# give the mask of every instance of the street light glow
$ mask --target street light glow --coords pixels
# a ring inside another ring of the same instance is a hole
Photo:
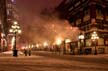
[[[37,49],[39,46],[39,44],[36,44]]]
[[[16,21],[14,21],[15,26],[17,24],[19,23]]]
[[[49,43],[45,42],[43,43],[44,47],[48,46],[48,44]]]
[[[94,54],[97,55],[97,51],[96,46],[98,42],[97,39],[98,41],[99,37],[98,35],[95,31],[91,34],[91,38],[95,43],[95,50]]]
[[[84,35],[81,35],[77,38],[81,39],[84,39]]]
[[[2,39],[5,35],[4,33],[1,33],[1,34]]]
[[[12,25],[10,30],[9,31],[9,32],[14,33],[21,33],[23,31],[20,30],[20,26],[19,26],[17,21],[14,21],[14,24]]]
[[[68,43],[72,41],[70,39],[66,39],[65,42]]]
[[[13,32],[12,28],[11,30],[10,28],[9,32]]]
[[[62,39],[61,38],[57,38],[56,40],[56,44],[59,45],[62,43]]]
[[[16,41],[16,37],[17,33],[21,33],[20,26],[19,26],[17,21],[14,21],[9,31],[10,32],[14,34],[14,38],[12,40],[13,52],[13,56],[17,57],[18,53],[17,54]]]
[[[16,32],[20,34],[22,31],[20,29],[16,29]]]
[[[99,38],[96,32],[94,31],[91,36],[91,38],[94,42],[96,39],[100,39]]]

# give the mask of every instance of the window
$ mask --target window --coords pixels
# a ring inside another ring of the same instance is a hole
[[[98,15],[102,15],[102,7],[100,5],[96,5],[96,14]]]
[[[73,9],[73,5],[70,9],[69,7],[69,11],[71,11]]]
[[[70,1],[71,0],[66,0],[65,4],[69,3]]]
[[[83,17],[84,21],[88,21],[90,18],[90,9],[85,8],[84,13],[84,19]]]
[[[80,3],[80,1],[76,3],[75,6],[76,8]]]
[[[108,8],[106,8],[106,14],[108,17]]]
[[[99,53],[101,54],[105,53],[105,48],[103,47],[99,47],[98,50]]]
[[[8,11],[7,9],[7,15],[11,14],[10,13],[9,9]]]
[[[97,20],[97,28],[101,29],[105,29],[104,28],[102,20],[98,19]]]
[[[7,4],[8,9],[9,8],[12,8],[12,5],[11,4]]]
[[[104,39],[100,38],[99,40],[98,38],[98,45],[104,45]]]
[[[85,15],[89,15],[90,11],[89,9],[85,10],[84,13]]]
[[[85,0],[82,0],[83,3]]]
[[[98,15],[102,15],[102,10],[100,9],[96,9],[96,14]]]
[[[108,39],[106,39],[105,44],[108,45]]]
[[[81,19],[77,19],[79,20],[76,20],[76,25],[82,24],[81,23]]]
[[[88,39],[86,41],[86,46],[91,46],[91,41],[92,40]]]
[[[76,12],[76,19],[77,19],[81,18],[80,13],[79,11],[77,14]]]
[[[0,20],[0,26],[1,24],[1,18]]]
[[[11,9],[7,9],[7,15],[12,15],[12,10]]]

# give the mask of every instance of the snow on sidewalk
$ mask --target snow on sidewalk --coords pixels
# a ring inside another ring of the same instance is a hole
[[[0,56],[4,56],[2,57],[7,56],[12,56],[13,55],[13,51],[5,51],[7,52],[2,52],[1,51]],[[23,52],[19,51],[18,50],[18,55],[24,55]]]
[[[80,55],[73,55],[65,54],[61,54],[57,53],[59,54],[53,52],[45,51],[34,51],[33,53],[37,54],[46,55],[51,55],[55,56],[53,55],[60,56],[64,56],[73,57],[71,56],[75,57],[79,57],[90,58],[104,58],[108,59],[108,54],[101,54],[93,55],[95,54],[87,55],[82,55],[84,54]]]

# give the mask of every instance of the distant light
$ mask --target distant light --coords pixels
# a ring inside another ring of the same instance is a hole
[[[14,21],[15,26],[17,24],[19,23],[16,21]]]
[[[9,32],[13,32],[13,29],[10,29]]]
[[[16,4],[16,1],[15,0],[11,0],[12,4]]]
[[[23,45],[21,49],[26,49],[25,45],[24,47]]]
[[[73,29],[73,27],[70,27],[70,29]]]
[[[2,39],[5,35],[4,33],[1,33],[1,34]]]
[[[77,38],[81,39],[84,39],[84,35],[81,35]]]
[[[48,44],[49,43],[45,42],[43,43],[44,47],[48,46]]]
[[[36,47],[32,44],[31,47],[28,48],[31,48]]]
[[[13,2],[14,4],[14,0],[10,0]]]
[[[91,36],[91,40],[92,38],[94,42],[96,39],[100,39],[99,38],[98,34],[94,31]]]
[[[37,49],[39,46],[39,44],[36,44]]]
[[[62,39],[61,38],[57,38],[56,40],[56,44],[59,45],[62,43]]]
[[[65,42],[68,43],[72,41],[70,39],[66,39]]]
[[[20,30],[18,30],[19,35],[22,31]]]

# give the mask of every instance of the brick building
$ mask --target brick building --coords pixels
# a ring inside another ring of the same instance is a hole
[[[89,52],[87,53],[92,53],[96,52],[94,51],[97,50],[97,53],[108,53],[108,0],[63,0],[61,4],[56,7],[56,11],[58,12],[60,18],[65,19],[66,19],[70,22],[72,26],[78,27],[81,31],[80,35],[81,34],[83,33],[85,37],[83,46],[84,52],[85,50]],[[95,42],[91,39],[92,37],[93,32],[96,32],[96,34],[99,38],[100,39],[96,39]],[[77,48],[80,49],[80,47]],[[96,49],[95,49],[94,47],[96,47]],[[81,45],[80,43],[79,45]],[[79,41],[78,42],[79,44]]]

